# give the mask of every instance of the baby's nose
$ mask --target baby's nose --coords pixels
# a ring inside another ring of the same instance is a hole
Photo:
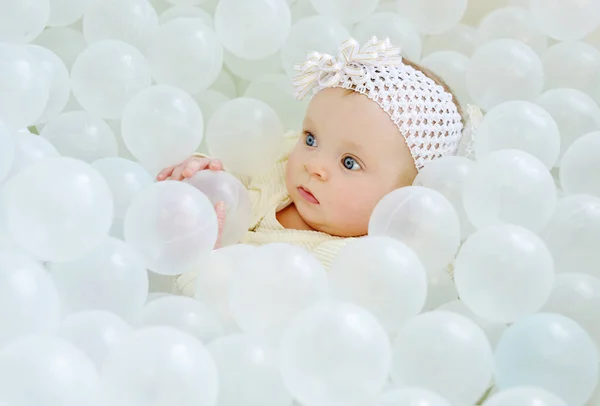
[[[324,164],[324,163],[318,160],[311,160],[305,164],[306,169],[310,174],[323,180],[329,179],[328,178],[328,170]]]

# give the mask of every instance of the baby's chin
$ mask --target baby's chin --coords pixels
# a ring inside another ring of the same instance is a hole
[[[345,238],[358,237],[366,235],[368,231],[368,224],[363,227],[355,226],[353,227],[348,225],[347,221],[341,219],[339,222],[331,221],[333,216],[328,216],[326,211],[319,213],[318,219],[314,213],[303,213],[302,206],[296,205],[299,214],[307,225],[313,230],[331,235],[337,237]],[[317,210],[322,210],[323,206],[319,206]]]

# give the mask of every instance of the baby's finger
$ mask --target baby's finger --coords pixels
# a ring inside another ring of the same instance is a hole
[[[173,166],[163,169],[156,177],[158,181],[166,180],[172,173],[174,169],[174,166]]]
[[[182,172],[182,176],[185,178],[189,178],[193,176],[199,171],[203,169],[204,169],[205,165],[206,165],[205,160],[191,159],[186,164]]]
[[[217,159],[213,159],[215,160],[211,160],[209,164],[209,169],[215,171],[222,171],[223,169],[223,165],[221,161]]]
[[[183,178],[182,173],[185,168],[185,162],[181,164],[177,166],[176,166],[171,175],[171,179],[174,180],[180,181],[184,179]]]

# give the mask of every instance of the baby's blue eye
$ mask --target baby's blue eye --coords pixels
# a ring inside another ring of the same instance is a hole
[[[342,161],[343,164],[345,168],[349,170],[353,170],[353,171],[362,169],[360,165],[358,164],[354,158],[350,157],[345,157]]]
[[[315,137],[311,134],[307,134],[305,138],[305,144],[312,147],[315,146],[316,146],[316,141]]]

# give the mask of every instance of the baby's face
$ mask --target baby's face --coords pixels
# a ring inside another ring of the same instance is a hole
[[[311,101],[304,122],[303,134],[288,160],[286,178],[287,189],[298,211],[306,223],[314,229],[333,235],[344,237],[361,236],[367,234],[369,218],[375,206],[383,197],[394,189],[412,184],[417,173],[412,157],[403,137],[389,116],[374,102],[363,95],[332,87],[319,92]]]

